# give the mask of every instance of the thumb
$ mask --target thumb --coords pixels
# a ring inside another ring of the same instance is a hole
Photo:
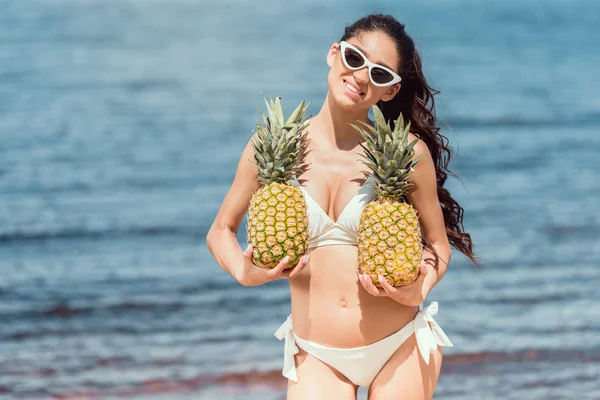
[[[422,262],[420,266],[420,274],[424,276],[428,274],[429,271],[428,270],[425,262]]]
[[[243,252],[243,256],[246,258],[250,258],[252,255],[253,246],[251,243]]]

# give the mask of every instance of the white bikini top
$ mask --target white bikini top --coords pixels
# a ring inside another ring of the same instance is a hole
[[[361,213],[365,205],[375,198],[373,193],[371,179],[367,178],[356,194],[345,207],[335,223],[330,217],[300,184],[297,179],[293,179],[288,182],[302,190],[307,206],[309,239],[309,243],[308,247],[311,248],[328,245],[344,244],[351,245],[357,245],[358,235],[357,231],[359,226]]]

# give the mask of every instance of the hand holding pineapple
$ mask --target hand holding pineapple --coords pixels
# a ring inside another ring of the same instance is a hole
[[[251,244],[242,254],[242,259],[238,268],[232,270],[233,277],[241,284],[245,286],[258,286],[274,280],[283,278],[288,279],[292,279],[298,275],[308,264],[308,260],[309,256],[303,256],[294,268],[288,270],[290,258],[284,258],[275,268],[269,269],[262,268],[255,265],[252,260],[253,248]]]
[[[425,288],[424,282],[431,266],[424,261],[422,261],[419,268],[419,274],[416,280],[409,285],[396,287],[392,286],[379,274],[378,281],[382,289],[377,288],[369,275],[361,273],[357,271],[359,281],[365,290],[370,294],[377,297],[389,297],[401,304],[408,306],[418,306],[424,302],[429,290]]]

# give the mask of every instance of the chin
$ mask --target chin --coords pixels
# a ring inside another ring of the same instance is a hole
[[[344,86],[343,77],[334,78],[334,82],[330,82],[329,87],[329,91],[335,102],[340,108],[345,109],[349,111],[358,111],[364,109],[369,108],[368,103],[364,97],[360,99],[353,99],[346,95]]]
[[[334,91],[333,96],[336,104],[341,108],[345,109],[349,111],[354,111],[358,110],[362,108],[360,103],[355,102],[351,99],[347,97],[344,93],[335,93]]]

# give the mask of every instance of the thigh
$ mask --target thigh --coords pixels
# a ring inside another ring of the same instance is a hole
[[[431,353],[429,364],[425,363],[417,347],[415,335],[413,333],[407,341],[402,344],[379,372],[369,389],[368,400],[401,400],[405,399],[416,400],[427,400],[431,399],[439,377],[442,361],[442,349],[439,345],[436,350]]]
[[[298,382],[288,380],[288,385],[287,400],[329,400],[333,399],[340,400],[356,400],[357,387],[353,384],[343,375],[328,365],[300,349],[299,353],[295,355],[295,360],[297,368],[297,372]]]

